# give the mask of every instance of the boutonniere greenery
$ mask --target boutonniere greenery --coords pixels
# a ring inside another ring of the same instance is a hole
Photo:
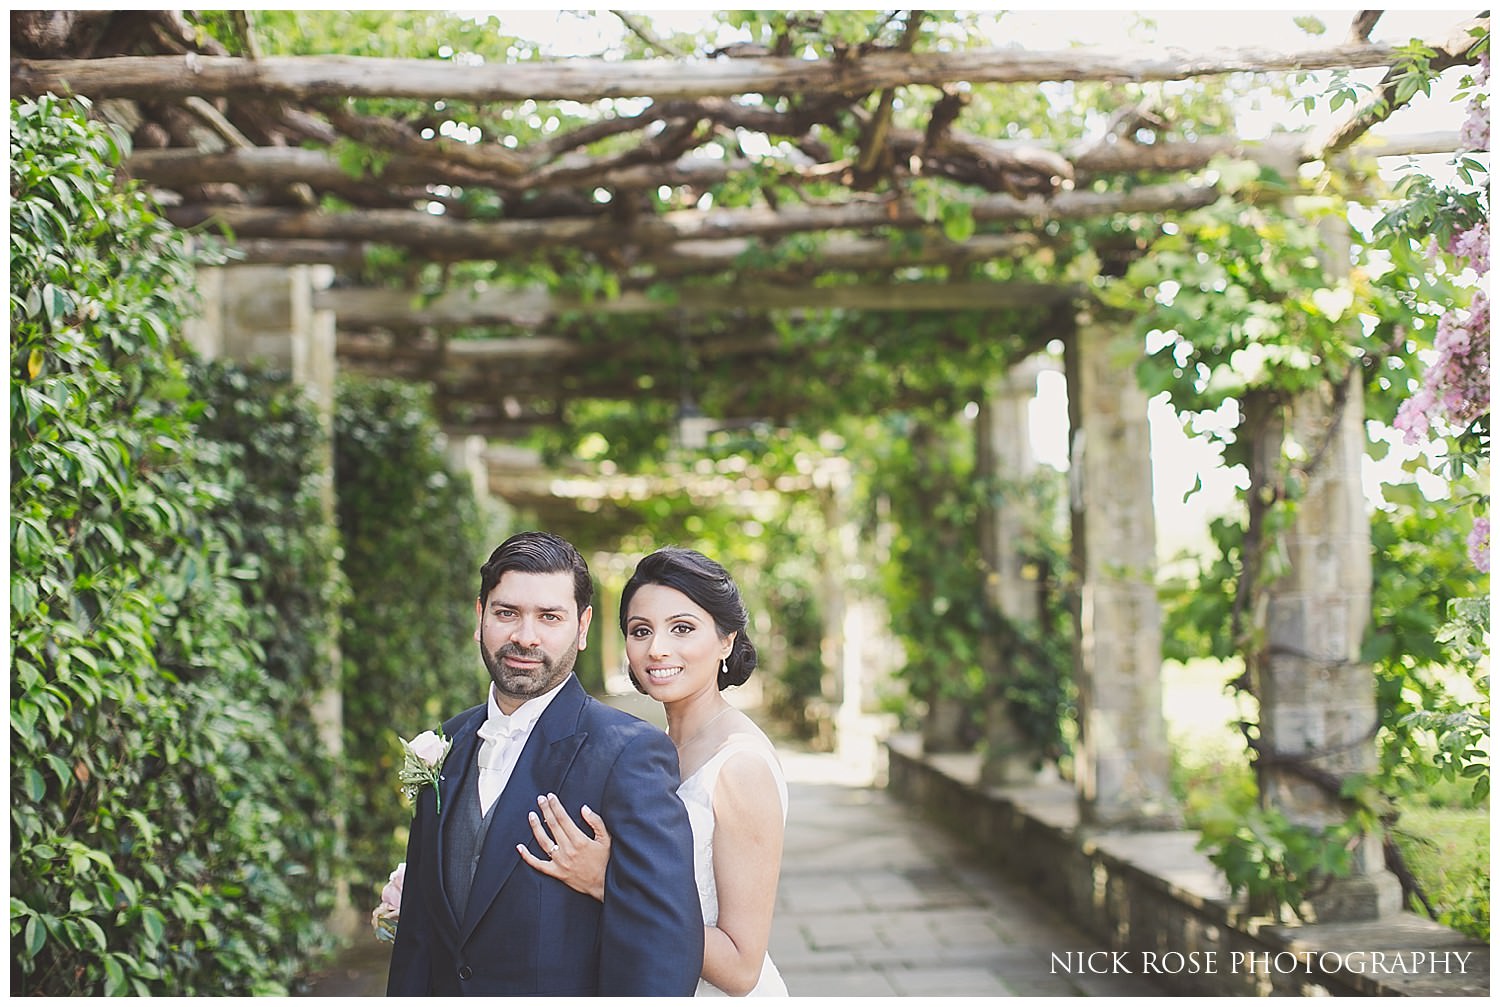
[[[404,753],[403,762],[398,774],[402,793],[408,801],[414,804],[422,787],[430,785],[434,788],[437,811],[441,810],[441,795],[439,785],[441,767],[451,746],[451,740],[444,737],[440,730],[421,733],[409,741],[400,738]]]

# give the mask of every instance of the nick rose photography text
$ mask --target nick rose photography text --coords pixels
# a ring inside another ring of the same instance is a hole
[[[1185,952],[1081,951],[1051,952],[1051,974],[1212,974],[1221,972],[1257,974],[1307,972],[1329,973],[1341,971],[1360,974],[1404,975],[1465,974],[1474,951],[1326,952],[1224,952],[1210,950]]]

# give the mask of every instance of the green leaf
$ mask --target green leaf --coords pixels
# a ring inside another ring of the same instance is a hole
[[[34,915],[28,918],[25,928],[24,940],[27,958],[35,959],[37,955],[45,944],[47,937],[47,932],[38,916]]]
[[[945,236],[951,241],[958,243],[965,242],[974,235],[976,228],[972,207],[967,203],[955,200],[944,204],[942,208],[942,225]]]
[[[160,912],[151,907],[147,907],[142,910],[141,919],[142,925],[150,944],[159,944],[162,940],[165,932],[164,921]]]
[[[91,918],[81,917],[79,921],[94,941],[98,950],[102,953],[108,951],[108,940],[101,926]],[[113,959],[106,958],[107,962]]]
[[[104,965],[106,973],[106,995],[112,996],[127,995],[130,989],[123,967],[114,955],[109,955],[104,958]]]

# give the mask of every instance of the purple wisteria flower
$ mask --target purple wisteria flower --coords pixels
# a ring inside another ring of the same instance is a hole
[[[1488,573],[1490,569],[1490,544],[1489,523],[1487,518],[1481,517],[1476,519],[1475,523],[1467,539],[1468,553],[1471,560],[1479,571],[1483,573]]]

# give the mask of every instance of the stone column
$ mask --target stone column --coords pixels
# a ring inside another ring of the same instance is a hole
[[[1155,586],[1155,535],[1147,397],[1132,370],[1142,350],[1125,330],[1084,313],[1065,348],[1071,440],[1070,483],[1074,571],[1079,591],[1075,641],[1080,733],[1074,771],[1083,822],[1105,828],[1163,828],[1177,823],[1169,788],[1169,755],[1161,701],[1161,617]]]
[[[333,270],[326,266],[237,265],[199,270],[198,287],[204,302],[202,316],[187,326],[187,337],[204,356],[260,364],[289,372],[292,382],[302,385],[331,429],[336,359],[335,319],[332,312],[313,308],[313,293],[332,282]]]
[[[334,272],[329,266],[236,265],[199,270],[198,287],[203,303],[203,315],[186,326],[187,339],[208,359],[227,359],[286,371],[293,383],[301,386],[314,405],[329,436],[325,467],[329,475],[320,488],[326,518],[331,524],[336,520],[331,442],[336,370],[336,322],[332,312],[313,308],[314,291],[328,287]],[[342,757],[342,698],[339,684],[341,660],[336,641],[326,656],[328,670],[325,687],[307,701],[325,751],[337,763]],[[360,932],[362,914],[351,905],[347,879],[338,878],[331,927],[342,936],[351,937]],[[344,832],[342,814],[332,809],[340,835]]]
[[[819,599],[823,622],[823,699],[829,735],[822,740],[845,761],[859,767],[877,767],[881,756],[880,740],[893,726],[893,718],[877,713],[881,691],[888,683],[896,666],[899,646],[890,633],[890,618],[880,598],[872,596],[861,587],[872,566],[851,512],[852,472],[846,459],[831,456],[820,461],[813,477],[821,498],[829,547],[822,557],[822,593]]]
[[[822,668],[820,698],[814,705],[815,713],[813,720],[820,749],[832,750],[837,746],[839,717],[847,698],[844,676],[848,665],[849,643],[845,636],[848,605],[846,570],[850,560],[844,528],[848,523],[847,492],[838,478],[829,478],[817,488],[822,507],[827,546],[820,558],[819,571],[820,586],[819,611],[822,627],[820,652]]]
[[[1246,655],[1252,689],[1260,704],[1260,755],[1258,773],[1262,801],[1280,810],[1290,822],[1321,830],[1347,816],[1335,790],[1343,778],[1375,769],[1378,720],[1373,673],[1359,658],[1371,606],[1371,540],[1361,473],[1365,444],[1362,386],[1357,369],[1342,383],[1302,392],[1285,411],[1272,417],[1254,448],[1257,472],[1252,479],[1251,493],[1270,490],[1263,484],[1285,470],[1297,502],[1292,527],[1280,533],[1275,547],[1285,558],[1285,570],[1264,591],[1263,649]],[[1319,921],[1363,920],[1398,914],[1403,906],[1399,881],[1385,869],[1379,848],[1363,837],[1353,851],[1351,875],[1322,888],[1308,900]],[[1332,282],[1347,276],[1351,263],[1347,228],[1336,214],[1319,220],[1322,264]],[[1297,166],[1289,160],[1275,165],[1285,177],[1295,177]]]
[[[1361,376],[1356,367],[1341,387],[1333,384],[1299,394],[1280,422],[1272,422],[1256,449],[1261,474],[1289,470],[1289,490],[1298,496],[1292,527],[1278,534],[1277,549],[1285,558],[1285,570],[1265,591],[1264,649],[1247,660],[1253,690],[1260,703],[1259,781],[1262,801],[1280,810],[1291,822],[1320,830],[1347,817],[1335,789],[1344,778],[1376,769],[1378,716],[1374,674],[1359,658],[1371,611],[1372,545],[1361,470],[1366,444]],[[1351,874],[1322,888],[1308,899],[1319,922],[1363,920],[1396,915],[1403,907],[1399,880],[1384,868],[1382,851],[1365,836],[1353,850]],[[1346,275],[1350,264],[1347,232],[1337,217],[1320,222],[1324,264],[1332,279]]]
[[[1355,373],[1346,388],[1306,392],[1296,398],[1288,417],[1285,442],[1266,443],[1300,470],[1301,491],[1292,527],[1279,534],[1278,551],[1286,558],[1286,570],[1266,590],[1264,653],[1250,663],[1253,689],[1260,703],[1260,784],[1263,801],[1280,810],[1293,823],[1321,829],[1346,818],[1335,788],[1339,780],[1376,769],[1375,733],[1378,723],[1373,674],[1359,658],[1371,604],[1371,548],[1361,471],[1365,440],[1360,375]],[[1324,922],[1368,919],[1393,915],[1401,910],[1400,884],[1384,867],[1380,847],[1362,839],[1354,851],[1352,876],[1335,881],[1309,898],[1317,919]]]
[[[482,507],[491,506],[492,502],[488,471],[485,460],[486,441],[483,437],[476,435],[461,435],[457,436],[445,436],[443,444],[448,466],[455,473],[469,477],[473,494]]]
[[[1037,470],[1030,438],[1030,405],[1035,396],[1037,375],[1046,365],[1036,356],[1008,370],[985,392],[977,418],[978,452],[977,466],[982,478],[996,487],[980,529],[980,549],[987,569],[986,600],[991,609],[1017,631],[1032,632],[1040,622],[1041,604],[1035,573],[1029,571],[1023,547],[1040,518],[1032,512],[1025,484]],[[993,694],[986,711],[985,752],[980,771],[980,783],[997,786],[1034,783],[1047,758],[1018,724],[1011,704],[1002,693],[1019,672],[1015,647],[1000,638],[987,641],[986,676]]]

